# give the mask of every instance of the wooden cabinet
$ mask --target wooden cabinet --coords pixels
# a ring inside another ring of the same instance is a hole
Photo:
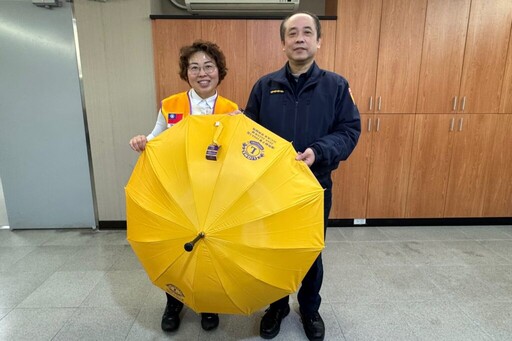
[[[449,113],[458,111],[458,102],[460,86],[460,80],[462,72],[467,30],[471,0],[429,0],[423,42],[423,49],[418,94],[417,113]]]
[[[501,93],[501,98],[500,113],[512,114],[512,27],[511,30],[511,34],[509,38],[509,42],[507,62],[505,71]]]
[[[423,35],[427,2],[426,0],[384,0],[383,4],[379,50],[375,108],[376,112],[389,113],[403,113],[407,114],[415,112],[420,68]]]
[[[490,162],[490,157],[493,146],[494,134],[498,115],[474,114],[459,115],[455,128],[455,135],[452,154],[444,215],[446,217],[478,217],[482,215],[483,211],[485,183],[486,174],[492,166]]]
[[[484,199],[482,216],[487,217],[512,217],[512,154],[511,150],[512,142],[512,114],[498,115],[492,151],[490,157],[490,165],[486,177],[484,185]]]
[[[347,78],[361,113],[363,130],[358,145],[350,157],[334,173],[332,219],[373,218],[425,218],[495,216],[511,216],[511,157],[505,147],[512,144],[510,139],[512,106],[512,1],[508,0],[417,0],[338,0],[337,12],[338,20],[322,20],[322,43],[317,55],[317,63],[324,69],[333,70]],[[188,89],[187,83],[179,79],[177,58],[180,47],[200,38],[217,42],[226,55],[229,72],[219,88],[220,93],[244,107],[253,84],[263,75],[281,68],[286,61],[279,37],[280,20],[216,19],[153,20],[155,71],[158,101],[170,94]]]
[[[340,169],[335,172],[333,178],[334,182],[333,193],[335,193],[333,200],[333,207],[330,215],[331,219],[358,218],[397,218],[405,216],[405,207],[414,123],[415,115],[401,115],[376,114],[372,115],[362,115],[363,131],[359,142],[354,152],[346,162],[341,162]]]
[[[366,212],[368,193],[368,181],[370,160],[371,144],[373,135],[371,130],[373,115],[361,114],[361,123],[362,131],[357,145],[348,160],[341,162],[339,168],[332,174],[333,182],[333,198],[332,207],[330,215],[330,219],[366,218]]]
[[[421,58],[422,41],[427,1],[393,0],[340,0],[338,4],[338,35],[336,39],[336,46],[337,56],[335,70],[346,77],[354,90],[355,97],[362,113],[413,113],[415,110]]]
[[[417,114],[414,129],[414,138],[412,146],[412,156],[406,210],[406,217],[411,218],[440,218],[444,216],[444,208],[446,200],[446,193],[450,168],[450,163],[452,155],[452,146],[456,120],[455,115],[431,115]]]
[[[335,64],[335,71],[345,77],[349,81],[353,94],[358,106],[360,113],[370,113],[374,111],[374,104],[378,57],[378,53],[382,4],[382,0],[369,1],[367,0],[339,0],[337,11],[336,59]]]
[[[422,60],[417,107],[417,113],[498,113],[500,106],[500,94],[502,89],[512,18],[512,2],[508,0],[489,1],[485,0],[429,0],[423,45]]]
[[[512,21],[512,0],[472,0],[464,60],[464,65],[462,74],[460,95],[462,99],[459,109],[464,112],[471,113],[495,113],[499,112],[501,90]]]
[[[407,188],[408,184],[414,123],[415,115],[402,115],[376,114],[372,126],[372,141],[368,187],[367,218],[403,218],[405,214]]]
[[[482,217],[485,200],[485,191],[488,174],[493,166],[491,162],[495,131],[497,120],[497,115],[476,114],[440,115],[418,114],[415,123],[409,189],[408,187],[406,216],[412,218],[453,217]]]

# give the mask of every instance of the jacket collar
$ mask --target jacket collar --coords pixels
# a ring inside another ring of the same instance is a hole
[[[270,80],[282,83],[287,83],[288,81],[287,75],[288,69],[288,61],[281,69],[277,71],[270,75]],[[309,79],[315,79],[320,75],[322,71],[314,61],[307,73],[311,72],[310,75]]]

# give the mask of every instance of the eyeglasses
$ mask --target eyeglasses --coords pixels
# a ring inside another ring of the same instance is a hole
[[[188,72],[192,75],[198,75],[200,72],[202,68],[206,74],[212,74],[218,68],[214,65],[212,64],[208,64],[201,67],[197,65],[193,65],[188,67]]]

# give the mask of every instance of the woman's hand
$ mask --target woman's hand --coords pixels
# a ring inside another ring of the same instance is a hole
[[[146,136],[142,135],[138,135],[134,137],[129,141],[130,146],[134,151],[141,152],[144,150],[147,143],[147,139]]]

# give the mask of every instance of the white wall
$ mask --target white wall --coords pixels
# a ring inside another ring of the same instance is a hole
[[[129,148],[128,140],[136,134],[145,134],[150,132],[155,122],[157,106],[154,85],[153,52],[150,13],[150,2],[138,0],[111,0],[104,2],[85,0],[75,0],[75,14],[77,22],[86,105],[90,137],[99,216],[99,221],[118,220],[125,220],[125,201],[124,188],[139,155]]]

